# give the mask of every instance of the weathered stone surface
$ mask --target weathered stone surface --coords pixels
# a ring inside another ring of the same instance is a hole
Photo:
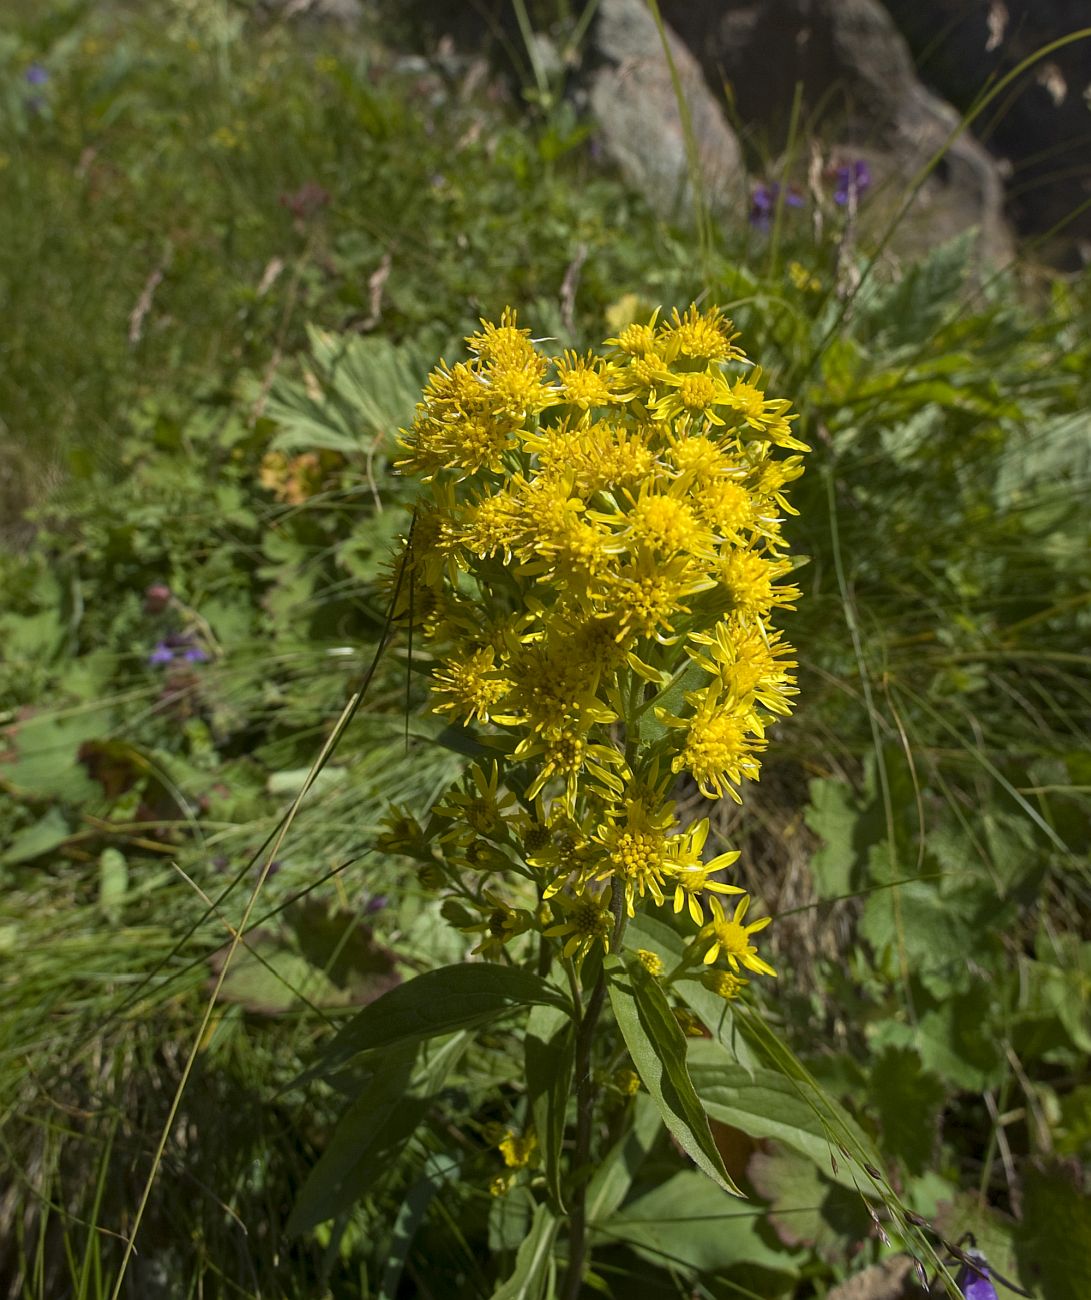
[[[260,0],[260,8],[267,14],[282,19],[307,19],[349,26],[357,26],[365,16],[362,0]]]
[[[644,0],[601,0],[595,24],[593,62],[588,84],[588,96],[603,149],[662,216],[684,218],[694,210],[685,135],[670,69],[657,27]],[[723,113],[720,102],[707,87],[697,60],[672,32],[667,31],[671,55],[686,100],[707,201],[714,211],[745,211],[745,181],[740,146]]]
[[[1078,214],[1077,209],[1091,197],[1091,39],[1086,38],[1067,45],[1038,60],[1002,97],[1003,111],[987,110],[977,123],[987,148],[1010,163],[1011,179],[1007,186],[1009,215],[1023,235],[1041,234],[1064,222],[1063,241],[1056,250],[1073,260],[1078,241],[1086,241],[1085,260],[1091,261],[1091,209]],[[883,0],[918,58],[920,77],[961,111],[968,111],[982,87],[1002,77],[1050,43],[1091,24],[1091,4],[1086,0]]]
[[[741,119],[762,124],[771,154],[784,148],[795,87],[803,87],[803,122],[814,112],[825,135],[832,135],[844,155],[868,157],[878,180],[891,182],[867,202],[874,222],[897,210],[906,194],[906,183],[943,147],[958,125],[958,114],[919,82],[907,44],[877,0],[755,0],[744,4],[710,0],[664,0],[664,13],[690,48],[699,51],[706,77],[731,82]],[[948,144],[943,161],[919,193],[895,237],[894,246],[911,255],[972,225],[980,230],[979,250],[984,260],[996,263],[1011,255],[1012,238],[1003,213],[1003,183],[997,165],[974,139],[964,132]]]

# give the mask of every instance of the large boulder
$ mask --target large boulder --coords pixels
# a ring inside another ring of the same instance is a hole
[[[685,219],[695,211],[684,123],[660,32],[645,0],[600,0],[593,32],[587,95],[602,148],[656,211],[665,217]],[[665,35],[686,106],[705,197],[713,213],[744,212],[746,187],[740,144],[725,118],[721,99],[707,87],[699,62],[669,28]]]
[[[966,132],[957,134],[958,114],[919,81],[907,43],[876,0],[663,0],[663,13],[690,49],[698,52],[707,79],[730,84],[740,119],[760,124],[766,150],[773,156],[786,146],[796,87],[802,88],[801,122],[814,122],[823,136],[835,140],[838,153],[867,159],[877,183],[864,212],[877,228],[900,212],[909,192],[908,185],[942,149],[943,158],[922,185],[898,226],[894,245],[910,256],[971,226],[978,230],[980,257],[990,263],[1005,261],[1014,245],[1003,211],[1004,189],[1000,170],[984,148]]]
[[[1078,265],[1077,251],[1082,240],[1085,261],[1091,261],[1091,208],[1078,211],[1091,197],[1091,39],[1083,38],[1039,58],[975,124],[989,150],[1009,163],[1008,212],[1022,235],[1041,236],[1060,224],[1063,232],[1050,251],[1059,258]],[[885,0],[886,6],[916,55],[920,76],[961,111],[969,110],[982,87],[999,79],[1056,40],[1091,24],[1091,4],[1086,0]]]

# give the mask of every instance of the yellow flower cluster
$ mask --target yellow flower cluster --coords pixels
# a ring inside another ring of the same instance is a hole
[[[769,972],[748,940],[755,927],[727,920],[715,896],[707,925],[702,896],[744,892],[712,877],[739,855],[703,856],[709,821],[680,827],[669,794],[678,774],[687,773],[706,797],[739,797],[738,786],[759,776],[768,723],[789,712],[795,692],[792,652],[769,619],[798,596],[781,535],[786,487],[801,474],[804,445],[793,435],[787,400],[768,398],[721,311],[690,309],[625,327],[597,354],[546,355],[510,310],[467,340],[470,360],[438,367],[429,380],[398,466],[428,483],[407,544],[398,613],[416,619],[437,655],[432,682],[436,711],[463,725],[476,724],[500,763],[472,769],[466,783],[439,803],[444,861],[453,872],[513,873],[533,886],[522,908],[500,901],[495,883],[462,892],[483,916],[488,948],[532,927],[563,940],[564,955],[577,959],[598,943],[609,947],[616,917],[646,899],[692,916],[708,962]]]

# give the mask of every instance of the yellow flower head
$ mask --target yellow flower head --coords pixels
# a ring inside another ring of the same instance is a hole
[[[399,621],[411,612],[432,655],[432,709],[472,731],[497,757],[470,769],[402,839],[446,897],[444,916],[477,939],[477,954],[505,961],[507,944],[529,930],[545,936],[572,962],[611,945],[640,907],[670,906],[700,933],[686,960],[713,965],[719,996],[738,996],[740,967],[769,973],[749,939],[765,922],[744,925],[746,895],[721,875],[739,856],[732,851],[706,858],[707,818],[679,825],[670,796],[674,774],[688,773],[706,798],[740,798],[739,784],[759,777],[768,728],[795,704],[794,653],[772,623],[798,597],[782,528],[792,509],[786,492],[803,469],[787,400],[766,393],[762,376],[738,347],[732,323],[715,307],[633,319],[637,305],[626,299],[612,319],[616,334],[600,351],[548,353],[509,309],[468,338],[468,359],[436,367],[403,440],[402,469],[424,480],[410,542],[397,564]],[[743,900],[729,920],[720,901],[733,893]],[[267,478],[286,469],[270,459]]]
[[[743,923],[751,899],[745,894],[739,901],[731,918],[727,918],[718,899],[714,897],[709,901],[714,919],[699,933],[698,940],[705,948],[703,960],[706,965],[713,965],[722,955],[735,973],[741,965],[754,972],[776,976],[775,970],[757,955],[757,950],[750,941],[751,936],[766,927],[772,921],[769,916],[747,925]]]

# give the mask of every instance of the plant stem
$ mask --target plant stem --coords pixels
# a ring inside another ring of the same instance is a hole
[[[576,1046],[575,1073],[577,1096],[576,1138],[572,1169],[576,1180],[570,1204],[569,1219],[569,1263],[560,1300],[578,1300],[587,1254],[586,1194],[589,1177],[594,1108],[596,1094],[591,1071],[591,1056],[595,1030],[605,1001],[606,977],[604,966],[600,971],[579,1024]],[[617,891],[612,900],[615,924],[609,950],[615,952],[620,950],[627,919],[623,894]]]
[[[591,1054],[595,1028],[604,1003],[606,988],[605,971],[601,969],[580,1023],[576,1047],[575,1071],[577,1094],[576,1140],[572,1166],[576,1181],[570,1202],[569,1221],[569,1264],[560,1300],[577,1300],[581,1286],[587,1251],[586,1197],[592,1133],[595,1092],[591,1071]]]

